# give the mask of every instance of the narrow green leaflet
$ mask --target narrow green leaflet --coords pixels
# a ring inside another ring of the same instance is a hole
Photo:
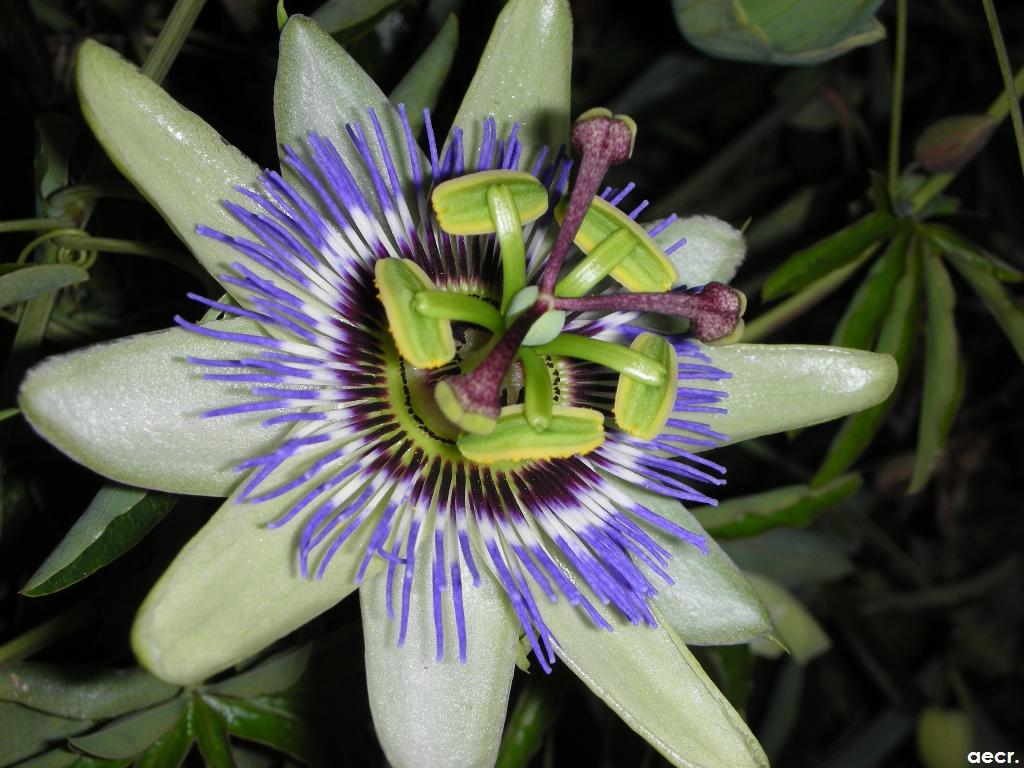
[[[993,316],[1014,348],[1020,359],[1024,363],[1024,313],[1009,295],[1000,281],[986,270],[969,261],[962,258],[957,253],[949,252],[949,261],[971,285],[988,310]]]
[[[245,740],[264,744],[308,764],[317,764],[316,740],[306,723],[290,711],[286,703],[279,699],[265,698],[245,701],[217,696],[206,697],[206,703],[223,717],[231,734]]]
[[[187,705],[186,699],[178,698],[141,712],[124,717],[95,732],[69,739],[73,747],[94,756],[111,759],[123,759],[133,757],[141,753],[166,734],[176,725],[180,715]]]
[[[68,286],[83,282],[88,279],[88,272],[80,267],[68,264],[36,264],[14,270],[0,276],[0,308],[4,308],[44,294],[51,293]]]
[[[221,695],[247,698],[283,692],[297,682],[305,669],[310,657],[311,645],[307,644],[275,655],[255,667],[225,681],[209,687],[208,691]]]
[[[70,765],[76,761],[76,754],[63,749],[54,749],[22,762],[17,763],[17,768],[64,768]]]
[[[424,125],[423,108],[433,110],[442,86],[447,78],[453,61],[458,41],[458,24],[455,15],[449,15],[442,27],[436,36],[389,95],[390,100],[394,105],[404,104],[413,134],[417,135]]]
[[[831,646],[831,641],[811,613],[791,592],[776,581],[748,571],[746,577],[767,606],[779,638],[798,664],[805,664],[828,650]],[[783,653],[783,649],[773,642],[766,640],[755,640],[751,645],[753,651],[760,655],[775,659]]]
[[[936,224],[929,224],[924,230],[925,237],[940,253],[950,256],[962,263],[969,264],[986,272],[1002,282],[1021,282],[1024,278],[1024,273],[961,236],[950,228]]]
[[[210,706],[201,694],[193,693],[190,705],[191,724],[198,746],[208,768],[233,768],[234,763],[227,731],[227,722],[218,711]]]
[[[146,749],[135,761],[135,768],[176,768],[182,764],[192,746],[193,740],[190,714],[188,710],[181,713],[175,726]]]
[[[34,597],[50,594],[72,585],[85,578],[131,549],[157,525],[176,503],[176,497],[166,494],[145,491],[112,483],[106,483],[61,542],[33,575],[22,590],[23,594]]]
[[[762,291],[763,299],[769,300],[798,290],[831,272],[853,261],[869,246],[894,234],[900,225],[900,220],[886,213],[875,212],[804,250],[793,255],[766,279]]]
[[[339,34],[347,38],[363,32],[391,10],[407,0],[328,0],[311,14],[311,18],[327,32],[333,35]]]
[[[103,670],[78,667],[65,667],[33,662],[26,662],[5,668],[0,673],[0,700],[13,702],[58,716],[86,720],[110,719],[166,701],[179,691],[178,687],[156,679],[141,669]]]
[[[916,493],[926,485],[943,449],[962,396],[963,388],[963,370],[954,315],[956,295],[948,273],[941,259],[933,253],[927,251],[923,254],[924,278],[928,306],[927,314],[924,381],[914,468],[908,492]]]
[[[9,765],[42,752],[65,737],[88,730],[92,726],[92,722],[55,716],[10,703],[0,703],[0,765]]]
[[[525,768],[541,747],[545,733],[557,720],[561,707],[561,686],[550,680],[541,678],[532,680],[525,685],[508,717],[508,721],[501,742],[495,768]]]
[[[905,270],[907,249],[910,236],[906,233],[901,233],[889,245],[885,252],[873,265],[851,300],[833,334],[831,343],[837,346],[870,349],[876,340],[877,333],[890,304],[895,287]]]
[[[715,507],[704,507],[694,510],[697,518],[711,535],[717,539],[747,538],[777,527],[804,527],[821,513],[853,495],[861,486],[862,480],[859,474],[848,474],[816,487],[801,484],[782,487],[765,492],[728,500]]]
[[[916,253],[907,259],[907,267],[894,292],[892,303],[882,325],[875,351],[890,353],[898,364],[900,381],[903,379],[918,326],[918,311],[920,292],[920,260]],[[899,387],[898,383],[895,391],[883,402],[847,418],[834,438],[820,468],[812,481],[812,485],[821,485],[839,476],[853,464],[874,438],[894,400]]]
[[[846,553],[830,539],[809,530],[775,529],[756,537],[723,542],[722,547],[739,567],[746,573],[754,572],[775,580],[788,587],[805,587],[809,584],[831,581],[843,576],[853,570],[853,565]]]
[[[571,14],[567,0],[526,0],[508,4],[499,16],[475,74],[454,121],[464,131],[465,155],[476,158],[483,139],[481,121],[489,116],[495,117],[499,137],[506,135],[516,121],[520,124],[519,139],[529,148],[546,145],[554,149],[567,141],[569,129],[572,29]]]

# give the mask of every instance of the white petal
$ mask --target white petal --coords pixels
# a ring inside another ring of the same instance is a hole
[[[480,588],[473,588],[468,572],[463,568],[463,590],[467,639],[467,661],[463,664],[459,659],[450,590],[443,591],[445,646],[443,660],[437,662],[433,613],[430,548],[420,547],[411,599],[408,634],[402,647],[397,646],[400,610],[401,570],[396,578],[393,621],[386,617],[385,573],[368,580],[360,589],[369,697],[377,734],[390,764],[396,768],[420,768],[424,766],[444,766],[448,768],[484,768],[494,764],[500,742],[518,644],[519,627],[502,590],[484,573]]]
[[[896,385],[897,365],[890,355],[827,346],[736,344],[722,347],[702,347],[715,366],[731,373],[733,377],[708,388],[724,390],[729,395],[723,404],[728,410],[727,414],[699,414],[711,428],[727,435],[729,444],[759,436],[817,424],[868,408],[884,400]]]
[[[178,328],[135,336],[49,358],[28,371],[18,397],[25,418],[44,437],[76,461],[105,476],[126,484],[177,493],[226,496],[239,480],[234,468],[240,461],[263,453],[285,433],[283,427],[261,427],[259,414],[202,418],[203,411],[253,399],[247,387],[204,380],[197,366],[187,363],[184,357],[230,358],[249,348],[230,342],[212,339]],[[260,333],[254,323],[242,319],[213,322],[210,327],[242,333]]]
[[[676,286],[692,287],[716,281],[726,283],[731,281],[744,259],[746,252],[746,245],[743,233],[716,217],[704,215],[699,215],[675,220],[654,238],[662,248],[668,248],[685,237],[686,243],[669,255],[678,272]]]

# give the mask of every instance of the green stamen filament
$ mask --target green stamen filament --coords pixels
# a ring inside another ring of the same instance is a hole
[[[585,258],[555,285],[555,295],[561,297],[582,297],[610,274],[623,261],[630,255],[632,243],[632,234],[624,230],[620,230],[605,239]]]
[[[549,370],[544,360],[531,349],[522,346],[518,351],[517,355],[522,364],[523,370],[524,402],[524,413],[527,421],[536,432],[543,432],[550,424],[553,406],[553,389]]]
[[[662,365],[644,354],[614,343],[570,334],[563,334],[546,344],[534,348],[537,353],[581,359],[601,365],[626,375],[644,384],[659,385],[664,382],[665,372]]]
[[[504,321],[498,310],[484,300],[468,295],[450,291],[432,290],[424,290],[417,293],[414,298],[414,308],[421,314],[427,317],[474,324],[497,334],[504,332]]]
[[[501,312],[505,313],[512,299],[526,284],[525,250],[522,233],[523,225],[520,215],[511,191],[504,185],[498,184],[487,189],[487,203],[500,248],[503,279],[502,289]]]

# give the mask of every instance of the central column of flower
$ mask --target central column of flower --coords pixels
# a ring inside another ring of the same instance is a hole
[[[630,118],[597,108],[582,115],[573,126],[571,141],[581,158],[569,200],[555,209],[560,226],[537,284],[527,286],[522,226],[548,210],[547,190],[534,176],[516,171],[483,171],[439,184],[431,198],[439,225],[447,234],[459,236],[495,234],[500,250],[503,288],[499,309],[481,299],[438,289],[412,261],[385,258],[376,264],[377,284],[398,351],[412,366],[437,369],[457,355],[451,322],[472,323],[492,332],[491,342],[479,353],[462,359],[466,371],[438,381],[434,393],[438,409],[462,432],[456,444],[465,457],[487,463],[509,459],[548,458],[583,454],[602,444],[604,415],[596,410],[556,405],[545,356],[579,358],[607,367],[621,374],[614,407],[617,426],[633,434],[650,437],[661,431],[677,392],[676,354],[670,343],[654,333],[641,333],[629,347],[563,332],[565,312],[631,312],[664,314],[689,319],[691,334],[705,343],[723,340],[738,332],[744,307],[742,294],[718,282],[692,290],[671,290],[677,278],[675,268],[646,232],[619,210],[596,196],[608,169],[631,157],[637,126]],[[510,367],[518,358],[524,371],[523,403],[502,406],[501,394]],[[630,292],[585,296],[609,277]],[[565,276],[561,275],[574,242],[586,255]]]

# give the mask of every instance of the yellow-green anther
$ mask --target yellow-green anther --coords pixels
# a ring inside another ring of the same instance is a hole
[[[587,293],[606,277],[629,255],[632,248],[632,234],[625,230],[620,230],[600,242],[594,250],[556,284],[554,295],[564,297],[580,297]]]
[[[482,327],[496,334],[503,332],[505,324],[500,313],[490,303],[475,297],[450,291],[432,290],[422,290],[414,296],[414,309],[426,317],[469,323]]]
[[[457,441],[457,445],[464,458],[483,464],[490,464],[506,461],[521,461],[571,457],[585,454],[599,447],[604,442],[603,415],[599,412],[588,408],[554,406],[549,424],[543,432],[536,432],[527,420],[523,405],[503,407],[493,431],[488,434],[462,434]]]
[[[436,290],[431,280],[421,268],[409,259],[385,258],[377,261],[375,265],[375,277],[380,299],[384,307],[391,335],[401,356],[415,367],[428,369],[440,367],[454,358],[456,349],[450,321],[440,318],[427,317],[417,310],[415,298],[420,292]]]
[[[624,431],[644,440],[649,440],[661,433],[669,416],[672,412],[678,391],[677,356],[674,347],[661,336],[653,333],[643,333],[634,340],[629,349],[643,354],[659,363],[665,372],[664,381],[658,385],[647,384],[626,376],[621,376],[617,386],[613,410],[616,423]]]
[[[528,223],[543,214],[548,209],[548,191],[535,176],[526,172],[503,170],[478,172],[443,182],[434,189],[431,200],[438,221],[442,229],[449,234],[463,236],[494,233],[496,229],[488,193],[491,188],[501,186],[506,189],[522,224]]]
[[[526,282],[525,248],[523,240],[523,225],[512,193],[506,185],[498,184],[487,188],[487,201],[500,249],[503,282],[502,288],[501,311],[504,313],[512,299],[524,286]]]
[[[574,239],[577,246],[587,254],[593,254],[603,242],[617,233],[624,232],[628,234],[628,243],[621,246],[614,244],[615,248],[625,248],[629,250],[609,273],[611,277],[631,292],[661,292],[669,290],[676,283],[677,273],[673,264],[647,232],[622,211],[601,198],[594,198]],[[555,216],[561,221],[565,212],[565,203],[556,207]]]
[[[517,353],[523,369],[524,407],[525,419],[536,432],[544,431],[550,425],[553,406],[553,391],[550,373],[544,360],[530,349],[521,346]]]
[[[572,334],[562,334],[549,343],[533,348],[538,354],[559,356],[580,359],[602,365],[646,384],[658,386],[664,382],[665,372],[661,363],[642,353],[615,343]]]

